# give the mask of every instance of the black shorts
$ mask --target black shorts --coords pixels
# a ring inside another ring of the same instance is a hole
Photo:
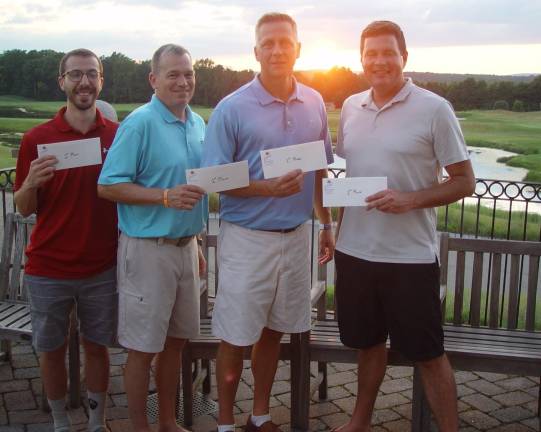
[[[346,346],[359,349],[366,349],[385,342],[389,335],[392,349],[399,352],[411,361],[424,361],[439,357],[444,353],[441,309],[439,297],[439,266],[437,262],[429,264],[412,264],[371,262],[336,251],[335,256],[337,278],[335,295],[341,341]]]

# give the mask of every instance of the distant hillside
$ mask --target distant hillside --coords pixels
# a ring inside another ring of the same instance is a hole
[[[487,83],[500,81],[523,82],[527,83],[532,81],[541,74],[530,74],[498,75],[468,74],[437,73],[427,72],[414,72],[406,71],[405,75],[418,82],[435,82],[442,83],[461,82],[468,78],[473,78],[478,81],[483,80],[487,82]],[[312,80],[314,74],[328,72],[324,70],[310,70],[306,71],[299,71]],[[352,71],[355,73],[359,73],[358,71]]]

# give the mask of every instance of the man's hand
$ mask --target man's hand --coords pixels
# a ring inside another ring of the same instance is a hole
[[[382,212],[387,213],[399,214],[407,212],[416,208],[415,204],[414,193],[410,192],[402,192],[391,189],[386,189],[370,196],[366,198],[367,206],[367,210],[376,209]]]
[[[272,180],[269,180],[269,189],[272,196],[280,197],[284,197],[299,193],[302,189],[304,177],[302,170],[298,169],[289,172],[282,176]]]
[[[23,186],[29,189],[37,189],[54,177],[55,166],[58,162],[57,158],[51,154],[47,156],[39,157],[31,162],[28,174],[23,184]]]
[[[182,184],[184,185],[178,185],[173,188],[169,189],[167,193],[167,197],[168,207],[177,209],[186,210],[192,210],[195,205],[200,201],[205,194],[204,190],[198,186],[192,185]]]
[[[335,239],[332,230],[319,230],[319,244],[318,263],[321,265],[326,263],[332,260],[334,255],[335,245]]]
[[[199,247],[198,245],[198,262],[199,276],[201,277],[205,275],[207,270],[207,264],[200,245]]]

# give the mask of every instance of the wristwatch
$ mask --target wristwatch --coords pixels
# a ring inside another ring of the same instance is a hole
[[[331,230],[332,228],[332,224],[330,223],[320,223],[319,228],[321,230]]]

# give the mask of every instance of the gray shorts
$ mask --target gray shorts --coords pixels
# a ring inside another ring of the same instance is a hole
[[[24,275],[24,281],[29,297],[31,312],[33,343],[36,350],[40,352],[49,352],[58,349],[65,343],[68,334],[70,313],[75,304],[79,320],[81,332],[85,339],[100,345],[111,346],[116,340],[116,334],[118,307],[118,297],[116,283],[116,267],[112,268],[102,273],[85,279],[58,279],[29,275]]]

